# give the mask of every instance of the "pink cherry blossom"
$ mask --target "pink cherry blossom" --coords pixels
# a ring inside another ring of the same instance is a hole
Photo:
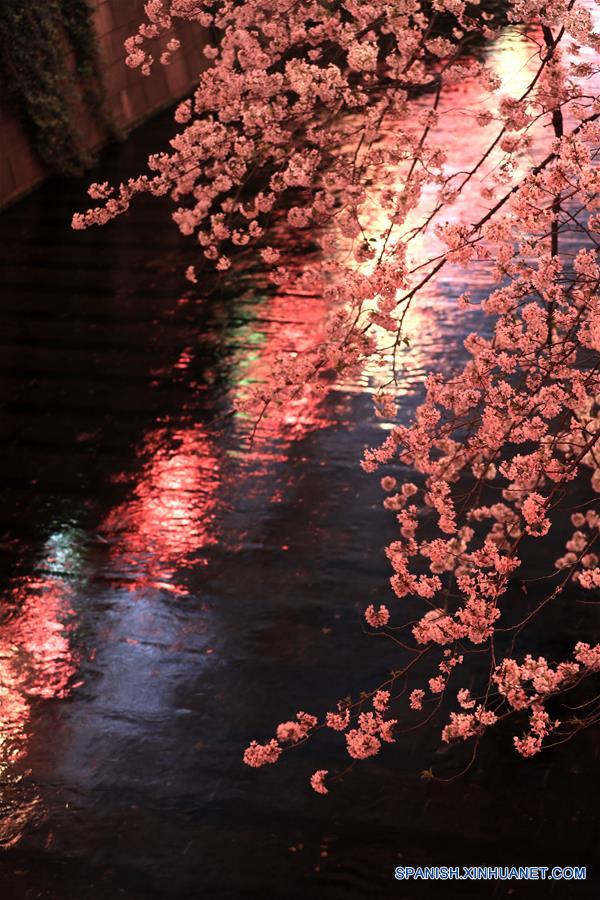
[[[425,695],[425,691],[423,689],[415,688],[410,695],[410,705],[411,709],[416,710],[421,710],[423,705],[423,699]]]
[[[328,770],[317,770],[311,777],[310,782],[312,787],[314,791],[320,794],[328,794],[328,788],[326,787],[324,782],[325,778],[328,774]]]
[[[275,763],[281,754],[282,750],[276,740],[272,739],[268,743],[261,745],[253,740],[244,752],[244,762],[251,767],[260,767],[268,763]]]
[[[365,611],[365,618],[368,624],[375,628],[379,628],[385,626],[389,621],[390,615],[386,605],[381,604],[377,610],[373,605],[369,605]]]
[[[374,735],[359,729],[354,729],[346,733],[347,751],[350,756],[355,759],[364,759],[377,754],[381,747],[381,741]]]
[[[592,602],[600,586],[600,515],[589,503],[600,491],[600,269],[598,257],[600,106],[593,92],[600,42],[590,5],[580,0],[507,0],[503,13],[517,34],[529,35],[530,51],[522,70],[523,89],[514,89],[490,63],[485,44],[496,38],[503,21],[483,4],[454,0],[320,3],[310,0],[285,5],[261,0],[147,0],[144,21],[126,41],[127,65],[147,76],[156,64],[170,65],[180,46],[173,32],[180,19],[195,22],[213,36],[198,53],[199,86],[175,111],[176,130],[167,149],[149,156],[147,173],[115,185],[91,185],[92,207],[73,216],[73,229],[102,225],[127,212],[139,194],[170,201],[174,225],[191,241],[187,280],[196,285],[208,269],[227,283],[242,252],[260,261],[275,290],[324,301],[329,313],[319,340],[278,357],[269,374],[232,403],[245,422],[286,415],[312,394],[321,398],[335,384],[369,383],[381,438],[363,452],[360,466],[369,475],[389,466],[396,474],[382,476],[383,512],[394,531],[386,549],[395,622],[384,602],[364,610],[372,641],[392,640],[401,659],[385,682],[341,703],[320,723],[343,735],[351,758],[366,759],[394,740],[395,703],[407,691],[411,710],[421,710],[427,688],[436,706],[459,665],[473,688],[457,690],[458,707],[442,730],[443,742],[480,738],[499,718],[529,714],[528,729],[513,741],[522,757],[535,756],[559,726],[545,707],[600,671],[600,645],[591,643],[567,599],[570,591]],[[457,356],[451,348],[439,371],[423,372],[415,410],[399,380],[405,359],[415,364],[411,318],[427,317],[432,296],[446,296],[452,270],[466,283],[452,314],[472,328]],[[527,636],[550,605],[582,631],[572,652],[562,659],[527,652]],[[247,747],[243,759],[253,768],[278,760],[285,745],[299,744],[319,726],[316,717],[301,713],[277,726],[275,739]],[[459,107],[465,132],[460,159],[444,139],[444,122]],[[573,528],[558,559],[545,559],[546,539],[570,522]],[[281,254],[283,232],[287,247],[309,235],[317,250],[290,261]],[[545,569],[529,592],[531,544]],[[573,736],[580,727],[567,715],[559,735]],[[323,768],[310,779],[314,791],[325,793]],[[597,721],[598,705],[581,714],[582,727]],[[467,49],[474,36],[483,45],[475,58]],[[476,104],[462,87],[478,81]],[[493,283],[480,289],[483,268]]]

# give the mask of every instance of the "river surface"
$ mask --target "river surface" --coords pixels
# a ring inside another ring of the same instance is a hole
[[[50,183],[0,216],[1,291],[0,316],[1,523],[0,728],[0,897],[4,900],[187,900],[193,898],[282,898],[598,896],[597,744],[592,733],[527,762],[510,750],[511,730],[490,730],[474,767],[462,778],[447,784],[419,778],[423,769],[448,777],[460,769],[461,752],[439,748],[439,726],[408,732],[373,760],[358,765],[324,797],[312,793],[307,780],[315,768],[335,768],[343,756],[338,742],[320,738],[258,773],[242,765],[242,751],[251,738],[263,739],[300,708],[321,713],[347,694],[376,686],[399,661],[394,646],[364,633],[360,616],[367,603],[389,600],[388,566],[381,548],[395,537],[394,517],[382,509],[378,478],[364,474],[358,464],[363,446],[378,443],[386,426],[371,411],[378,373],[370,372],[323,397],[311,395],[288,409],[283,420],[264,423],[252,448],[246,443],[247,421],[227,414],[240,389],[264,375],[279,350],[301,350],[319,341],[327,311],[319,298],[268,290],[256,262],[241,263],[227,287],[201,291],[181,277],[192,252],[158,201],[140,200],[124,220],[80,234],[69,231],[70,214],[85,205],[84,183]],[[465,285],[458,273],[446,275],[410,318],[411,348],[404,353],[401,417],[409,419],[427,371],[461,359],[464,334],[483,323],[455,305]],[[395,865],[589,865],[586,884],[536,885],[513,882],[403,886],[392,878]],[[140,172],[147,150],[165,143],[173,128],[169,114],[158,117],[105,155],[93,180],[112,180]],[[545,620],[558,658],[567,653],[593,612],[576,604],[566,620],[559,610]],[[514,35],[500,42],[493,60],[504,73],[521,73],[529,51]],[[485,290],[485,271],[469,288]],[[449,126],[448,142],[465,138]]]

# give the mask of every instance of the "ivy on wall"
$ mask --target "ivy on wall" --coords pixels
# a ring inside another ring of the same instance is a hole
[[[86,107],[109,134],[113,129],[105,107],[99,52],[88,0],[0,0],[0,89],[15,109],[33,146],[48,169],[55,173],[70,176],[79,174],[92,163],[92,158],[85,146],[76,121]]]

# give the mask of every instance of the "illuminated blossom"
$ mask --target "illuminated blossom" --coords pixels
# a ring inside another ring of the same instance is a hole
[[[328,770],[317,770],[311,777],[310,782],[312,787],[314,791],[320,794],[328,794],[328,789],[325,785],[324,780],[328,773]]]
[[[425,695],[425,690],[416,688],[411,692],[410,697],[410,705],[411,709],[416,710],[421,710],[423,703],[423,699]]]
[[[493,699],[493,710],[477,703],[465,688],[441,735],[444,742],[480,736],[501,716],[528,711],[530,727],[513,742],[521,756],[534,756],[557,725],[546,710],[546,701],[600,671],[600,648],[582,639],[562,663],[540,655],[504,656],[502,636],[534,629],[540,610],[564,602],[567,588],[582,593],[600,589],[599,512],[568,494],[575,482],[590,494],[600,493],[600,266],[598,259],[600,106],[590,87],[600,43],[588,2],[508,0],[502,13],[517,31],[536,37],[522,72],[526,85],[517,93],[488,65],[485,47],[475,58],[465,50],[473,40],[493,41],[504,20],[493,11],[465,0],[318,3],[311,0],[282,5],[265,0],[147,0],[144,23],[125,42],[128,65],[147,76],[155,64],[169,65],[180,44],[173,32],[178,19],[193,21],[220,39],[204,44],[197,90],[174,112],[178,129],[167,150],[150,155],[147,173],[114,186],[91,185],[92,208],[73,216],[74,229],[105,224],[126,212],[139,194],[170,198],[174,224],[197,248],[186,276],[194,284],[205,266],[230,281],[237,255],[253,252],[275,287],[303,298],[321,297],[330,312],[317,345],[281,354],[263,382],[247,384],[235,407],[243,423],[295,410],[309,391],[322,397],[333,384],[377,380],[372,396],[382,438],[361,457],[365,474],[390,466],[399,475],[380,478],[394,533],[385,550],[399,613],[380,637],[396,642],[401,662],[378,692],[371,687],[324,718],[329,729],[343,733],[351,758],[367,759],[393,738],[394,719],[382,719],[406,687],[412,710],[421,710],[427,686],[440,699],[456,666],[488,657],[474,695]],[[458,265],[468,289],[452,302],[460,328],[477,311],[486,322],[467,334],[459,357],[451,348],[442,370],[424,374],[418,405],[410,418],[397,374],[412,352],[411,318],[434,293],[448,294],[448,276]],[[542,600],[527,589],[529,548],[570,518],[573,529],[562,554],[536,584],[549,587]],[[243,758],[252,767],[278,760],[282,743],[299,743],[317,726],[316,718],[301,713],[276,728],[277,739],[247,747]],[[474,130],[457,155],[444,139],[444,120],[456,105]],[[294,242],[302,231],[316,248],[292,264],[282,262],[281,241]],[[364,619],[375,630],[389,625],[389,609],[368,605]],[[457,85],[478,80],[478,102],[470,107],[466,91],[457,104]],[[325,770],[317,770],[310,783],[322,794]],[[479,289],[483,266],[493,283],[487,294]],[[586,711],[585,725],[597,720],[598,707]],[[572,717],[561,728],[573,735]]]
[[[329,728],[338,731],[343,731],[348,727],[350,720],[350,713],[347,709],[344,713],[334,713],[328,712],[326,715],[326,723]]]
[[[378,753],[381,746],[381,741],[373,734],[365,732],[360,729],[354,729],[346,733],[347,751],[350,756],[355,759],[365,759]]]
[[[283,749],[279,745],[276,740],[272,739],[267,744],[261,745],[253,740],[244,752],[244,762],[251,767],[259,767],[269,763],[275,763],[278,759]]]
[[[365,618],[368,624],[374,628],[378,628],[384,626],[388,623],[390,617],[389,612],[386,606],[382,604],[376,611],[374,605],[369,605],[365,611]]]

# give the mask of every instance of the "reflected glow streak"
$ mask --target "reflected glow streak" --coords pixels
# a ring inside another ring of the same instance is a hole
[[[11,592],[9,602],[14,612],[0,628],[0,710],[1,722],[0,745],[0,776],[21,756],[26,738],[33,698],[48,699],[61,699],[69,694],[69,684],[77,668],[77,661],[70,647],[68,619],[72,612],[69,608],[70,588],[63,579],[50,575],[24,578],[18,582]]]
[[[146,461],[131,496],[124,503],[112,510],[100,529],[103,535],[114,543],[113,562],[119,571],[128,572],[134,576],[133,588],[144,585],[183,594],[187,591],[172,581],[174,573],[191,564],[191,556],[216,543],[219,539],[215,524],[217,499],[221,479],[218,460],[210,438],[201,426],[193,426],[189,430],[181,429],[172,434],[164,428],[149,434],[139,454]]]

